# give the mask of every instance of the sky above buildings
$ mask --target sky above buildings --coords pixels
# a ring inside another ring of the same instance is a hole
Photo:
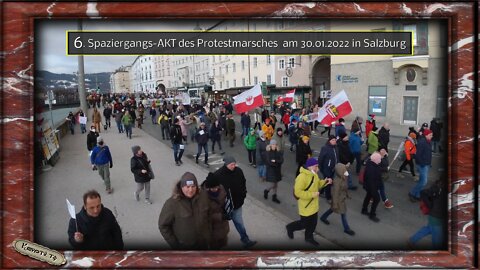
[[[36,24],[35,46],[36,66],[36,70],[44,70],[55,73],[61,73],[72,74],[78,71],[78,56],[66,56],[66,30],[78,30],[78,25],[77,20],[39,20]],[[161,20],[105,20],[91,19],[82,21],[83,30],[153,30],[157,31],[166,30],[193,30],[197,25],[197,21],[182,21],[169,19]],[[132,64],[136,56],[84,56],[84,61],[85,73],[113,72],[118,68],[122,66],[127,66]],[[219,21],[204,20],[199,23],[200,27],[204,29],[213,25]]]

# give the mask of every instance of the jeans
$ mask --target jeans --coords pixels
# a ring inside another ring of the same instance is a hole
[[[246,244],[250,242],[250,240],[246,232],[246,231],[243,220],[242,213],[242,207],[239,208],[232,211],[232,220],[237,231],[240,235],[240,236],[242,243]]]
[[[380,188],[378,189],[379,193],[380,196],[382,201],[385,202],[387,199],[385,191],[385,186],[382,184]]]
[[[362,163],[361,157],[361,153],[359,152],[357,153],[353,153],[354,156],[356,161],[356,173],[359,174],[361,169]]]
[[[242,126],[242,133],[241,135],[242,137],[248,135],[249,129],[249,127],[247,126]]]
[[[72,135],[74,135],[74,126],[75,128],[74,123],[73,125],[70,121],[69,126],[69,128],[71,132]]]
[[[106,118],[105,121],[106,121],[106,125],[109,127],[111,127],[111,119],[110,118]]]
[[[137,188],[135,194],[136,195],[137,195],[142,191],[145,189],[145,198],[147,201],[150,197],[150,181],[143,183],[137,183]]]
[[[162,139],[165,139],[165,136],[168,141],[170,139],[169,136],[170,129],[169,131],[169,126],[161,126]]]
[[[419,229],[414,235],[409,238],[409,241],[413,244],[415,243],[424,237],[430,234],[432,235],[432,245],[434,249],[438,249],[443,247],[444,241],[444,233],[442,225],[441,220],[431,216],[428,216],[428,224],[425,226]]]
[[[106,188],[106,190],[109,190],[111,188],[110,177],[109,166],[111,165],[108,163],[101,165],[96,165],[98,172],[105,184]]]
[[[132,125],[127,125],[123,126],[125,127],[126,136],[131,139],[132,133]]]
[[[318,220],[318,212],[310,216],[300,216],[300,220],[295,221],[291,223],[290,223],[286,226],[288,230],[293,232],[294,231],[305,229],[305,239],[313,239],[313,234],[315,230]]]
[[[258,165],[257,168],[257,172],[258,170],[259,177],[264,178],[266,177],[266,165]]]
[[[249,163],[254,164],[256,164],[256,152],[255,148],[254,150],[248,150],[247,148],[248,156]]]
[[[204,143],[206,144],[201,145],[203,144],[198,144],[197,151],[196,159],[198,162],[198,159],[200,156],[202,152],[202,149],[204,149],[205,155],[205,161],[204,161],[206,165],[208,162],[208,143]]]
[[[350,188],[354,186],[353,183],[351,175],[349,174],[347,178],[348,189],[349,188]]]
[[[345,232],[346,231],[350,229],[346,218],[346,214],[344,213],[342,215],[341,213],[342,224]],[[333,213],[333,211],[330,207],[320,218],[321,219],[326,221],[329,216],[329,215]]]
[[[116,121],[117,126],[119,133],[123,133],[124,132],[122,122],[120,121]]]
[[[86,132],[86,124],[80,124],[81,132],[84,133]]]
[[[221,152],[222,150],[221,139],[212,139],[212,152],[213,152],[215,148],[215,144],[218,143],[218,145]]]
[[[183,155],[184,151],[184,149],[180,149],[180,145],[182,144],[173,144],[174,156],[175,162],[178,163],[181,159]]]
[[[151,115],[152,124],[154,124],[155,126],[156,122],[156,115]]]
[[[420,191],[426,186],[428,179],[428,174],[430,166],[431,165],[417,165],[417,170],[419,174],[419,181],[418,181],[416,186],[414,186],[410,193],[412,195],[416,198],[420,198]]]

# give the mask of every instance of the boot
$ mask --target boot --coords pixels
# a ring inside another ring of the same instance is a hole
[[[280,204],[280,202],[277,198],[277,195],[275,194],[273,195],[272,196],[272,201],[277,203]]]
[[[264,199],[268,199],[268,196],[269,190],[265,189],[264,192]]]

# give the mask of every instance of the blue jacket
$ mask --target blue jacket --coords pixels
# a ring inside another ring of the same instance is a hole
[[[427,142],[426,138],[422,136],[421,135],[417,142],[416,149],[417,149],[415,157],[416,163],[417,165],[422,166],[431,165],[432,155],[432,148],[429,142]]]
[[[350,151],[353,153],[360,153],[361,151],[361,146],[363,143],[361,137],[354,133],[352,133],[350,134],[349,143]]]
[[[335,126],[335,136],[338,137],[339,137],[341,133],[347,134],[346,131],[346,129],[344,125],[340,124],[339,124]]]
[[[113,163],[112,157],[110,152],[108,146],[105,146],[101,147],[97,145],[93,149],[90,157],[92,166],[93,165],[104,165],[108,163]]]
[[[327,142],[327,145],[323,146],[319,155],[318,162],[320,170],[325,179],[326,178],[332,178],[334,177],[335,169],[334,171],[335,166],[339,161],[336,146],[332,145]]]

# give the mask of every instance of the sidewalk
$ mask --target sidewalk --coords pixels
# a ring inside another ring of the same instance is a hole
[[[184,172],[189,171],[195,174],[200,184],[205,178],[208,171],[192,162],[192,159],[184,159],[183,166],[175,167],[172,149],[135,127],[131,141],[123,133],[119,134],[113,121],[111,129],[101,131],[101,135],[111,150],[114,164],[110,171],[113,194],[107,194],[102,180],[96,171],[92,171],[86,146],[86,134],[81,134],[77,124],[75,135],[68,135],[62,138],[61,144],[60,160],[51,170],[38,173],[35,190],[36,202],[35,222],[36,242],[54,249],[71,249],[67,237],[67,232],[69,217],[64,199],[68,198],[78,212],[83,205],[82,194],[89,189],[96,189],[102,195],[102,203],[114,213],[122,229],[126,250],[170,249],[158,230],[158,217],[164,203],[171,195],[174,185]],[[299,250],[311,249],[312,246],[304,242],[303,232],[295,232],[295,240],[288,239],[284,226],[292,220],[248,195],[243,210],[244,223],[250,238],[259,242],[253,249],[272,250],[286,249]],[[151,195],[152,205],[143,203],[144,193],[142,193],[140,202],[135,201],[133,193],[136,187],[130,168],[131,148],[134,144],[141,146],[151,160],[156,177],[151,183]],[[230,222],[229,244],[227,249],[241,249],[242,245],[234,225]],[[321,243],[321,249],[334,249],[339,247],[317,234],[316,239]]]

